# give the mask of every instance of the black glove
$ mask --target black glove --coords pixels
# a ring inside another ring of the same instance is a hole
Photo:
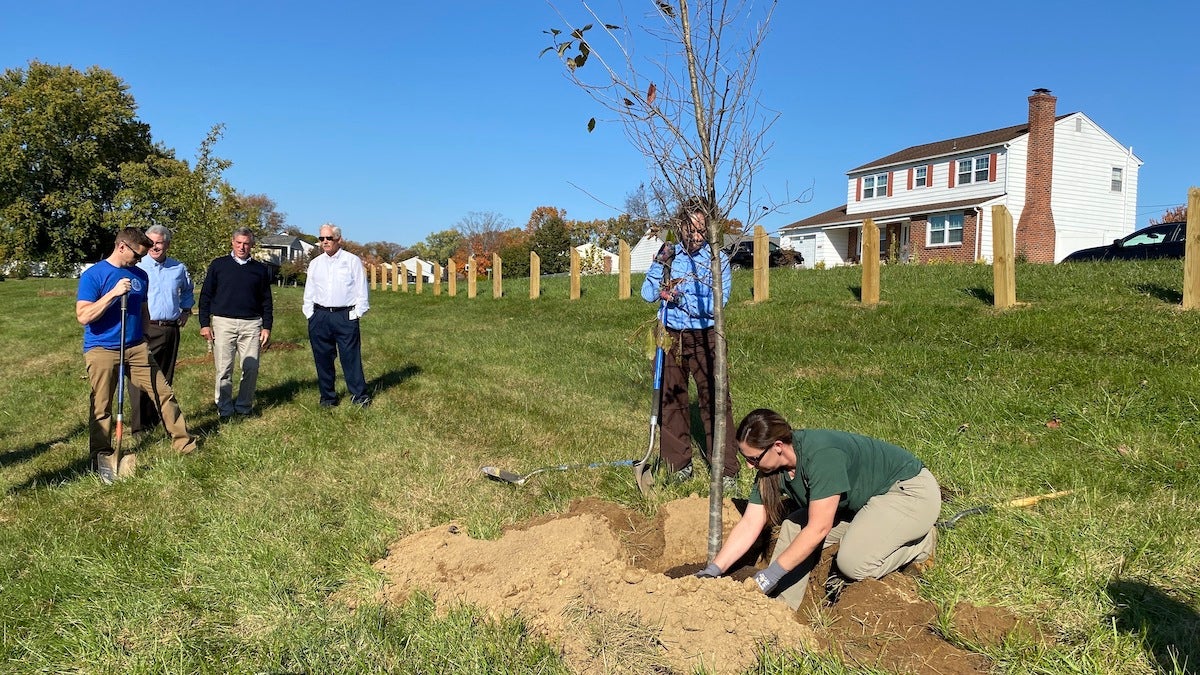
[[[722,570],[714,563],[709,563],[704,569],[697,572],[693,575],[697,578],[716,578],[722,575]]]
[[[675,256],[675,244],[668,242],[662,245],[657,253],[655,254],[654,261],[659,263],[669,269]]]

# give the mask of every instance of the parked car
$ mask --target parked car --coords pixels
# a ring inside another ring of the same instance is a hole
[[[1065,257],[1062,262],[1147,259],[1160,258],[1183,258],[1185,249],[1186,222],[1174,222],[1149,226],[1115,241],[1110,245],[1083,249],[1072,253]]]
[[[797,251],[783,249],[777,244],[773,242],[768,242],[768,267],[800,267],[803,262],[803,256]],[[754,262],[753,253],[754,249],[752,240],[743,240],[725,251],[729,257],[731,269],[737,270],[744,269],[752,269]]]

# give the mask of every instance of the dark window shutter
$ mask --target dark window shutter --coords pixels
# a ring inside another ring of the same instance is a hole
[[[861,201],[862,197],[862,178],[861,176],[857,178],[856,191],[855,201]]]
[[[990,154],[989,163],[989,182],[995,182],[997,175],[997,160],[998,154],[994,152]]]

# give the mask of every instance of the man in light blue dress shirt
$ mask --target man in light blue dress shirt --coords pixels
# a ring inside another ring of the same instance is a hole
[[[148,321],[145,326],[144,333],[153,361],[168,383],[173,385],[173,377],[179,349],[181,330],[186,324],[195,303],[193,283],[184,263],[167,256],[173,233],[163,225],[153,225],[145,231],[153,245],[138,265],[148,275]],[[155,428],[161,421],[153,396],[132,386],[131,433],[135,434]]]

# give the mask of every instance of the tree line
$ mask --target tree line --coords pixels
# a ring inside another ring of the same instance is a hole
[[[33,60],[23,68],[7,69],[0,78],[0,265],[45,262],[51,275],[69,275],[79,264],[100,259],[112,248],[117,231],[125,227],[167,226],[175,233],[171,254],[200,274],[215,253],[227,249],[230,233],[237,227],[249,227],[258,237],[282,232],[315,242],[315,237],[290,224],[268,195],[242,193],[223,176],[232,163],[215,153],[225,126],[215,123],[190,160],[153,139],[150,126],[136,117],[137,105],[126,83],[109,71],[94,65],[82,71],[71,66],[52,65]],[[461,271],[472,256],[481,275],[489,274],[493,252],[504,258],[508,277],[528,274],[529,252],[539,254],[543,273],[567,272],[570,248],[590,241],[612,251],[622,239],[632,244],[664,217],[651,212],[644,185],[627,194],[624,213],[609,219],[571,220],[562,208],[537,206],[522,227],[494,212],[470,212],[451,228],[429,234],[424,241],[408,246],[391,242],[347,243],[347,247],[371,264],[394,263],[415,255],[433,261],[455,260]]]

